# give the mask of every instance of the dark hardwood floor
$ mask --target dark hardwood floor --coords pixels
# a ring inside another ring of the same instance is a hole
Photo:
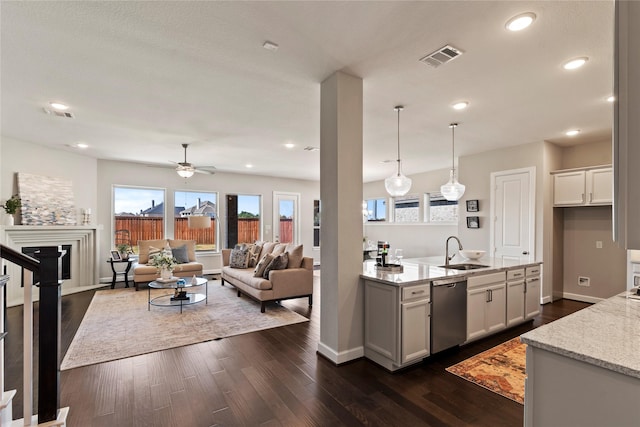
[[[309,318],[310,322],[302,323],[70,370],[61,372],[61,405],[70,407],[68,427],[187,426],[355,426],[359,425],[404,426],[521,426],[523,422],[523,406],[446,372],[445,368],[538,326],[588,306],[584,303],[562,300],[543,306],[542,314],[533,321],[471,344],[433,356],[422,363],[393,374],[364,359],[337,367],[316,353],[320,324],[319,320],[320,306],[319,283],[315,283],[314,308],[307,307],[307,298],[284,301],[283,305]],[[9,335],[6,340],[6,389],[18,389],[19,395],[14,402],[14,418],[22,417],[22,307],[8,308]],[[93,296],[92,291],[62,297],[62,351],[66,351]]]

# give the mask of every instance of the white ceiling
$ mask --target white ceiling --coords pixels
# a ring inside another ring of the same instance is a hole
[[[190,143],[188,160],[197,165],[215,165],[219,170],[306,179],[319,179],[319,153],[302,150],[306,146],[320,146],[319,129],[320,83],[338,69],[364,79],[364,182],[381,179],[393,173],[395,163],[380,164],[396,157],[397,127],[395,105],[404,104],[400,125],[401,155],[405,174],[451,167],[451,121],[461,123],[456,130],[456,155],[466,155],[496,148],[545,140],[565,145],[610,139],[613,106],[604,100],[612,91],[613,49],[613,1],[533,1],[315,2],[101,2],[1,2],[1,136],[77,151],[67,146],[83,141],[91,146],[81,154],[103,159],[125,160],[171,166],[168,160],[183,161],[182,143]],[[417,61],[447,43],[466,53],[437,70]],[[516,34],[503,28],[510,17],[529,10],[538,16],[532,27]],[[69,104],[75,120],[46,115],[42,108],[55,99]],[[578,55],[591,58],[583,69],[568,72],[560,67],[563,62]],[[471,103],[465,111],[453,111],[451,104],[462,99]],[[574,127],[583,130],[579,137],[567,138],[563,132]],[[276,52],[261,47],[266,39],[279,45]],[[295,149],[284,148],[286,141],[296,143]]]

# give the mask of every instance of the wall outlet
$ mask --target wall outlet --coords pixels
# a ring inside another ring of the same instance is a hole
[[[603,247],[603,242],[601,241],[596,241],[596,248],[598,249],[602,249]]]
[[[590,285],[590,279],[589,277],[579,276],[578,279],[578,286],[589,287]]]

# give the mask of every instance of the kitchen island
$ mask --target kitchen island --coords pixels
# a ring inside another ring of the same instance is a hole
[[[477,268],[466,270],[443,267],[445,257],[426,257],[402,260],[403,272],[391,272],[378,269],[373,261],[364,262],[361,276],[364,284],[365,329],[364,356],[391,371],[417,363],[439,350],[451,346],[450,341],[443,346],[438,336],[431,333],[445,330],[454,323],[460,324],[461,338],[456,344],[475,340],[529,320],[539,313],[540,297],[540,262],[520,262],[483,257],[479,260],[463,262]],[[442,307],[433,293],[441,288],[432,287],[439,282],[456,283],[464,287],[462,301],[453,311]],[[437,313],[450,312],[451,317],[438,323]]]
[[[640,426],[640,413],[637,408],[640,395],[640,300],[628,297],[632,295],[627,291],[587,308],[523,334],[520,339],[527,344],[527,377],[525,385],[525,426]]]

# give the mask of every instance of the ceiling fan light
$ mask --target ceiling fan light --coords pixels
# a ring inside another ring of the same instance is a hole
[[[454,168],[450,172],[450,179],[446,184],[442,185],[440,189],[441,193],[446,200],[451,201],[456,201],[460,199],[463,195],[465,191],[466,187],[462,184],[458,182]]]
[[[185,166],[181,165],[176,168],[176,171],[179,176],[183,178],[189,178],[194,175],[195,171],[195,169],[191,166]]]

